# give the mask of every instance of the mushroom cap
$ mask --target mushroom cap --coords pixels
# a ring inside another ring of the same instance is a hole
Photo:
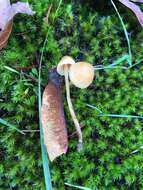
[[[69,65],[70,66],[74,64],[75,64],[75,62],[73,58],[69,56],[64,56],[60,61],[57,66],[57,72],[61,75],[63,76],[64,74],[64,65]]]
[[[90,64],[86,62],[77,62],[77,63],[71,66],[69,72],[69,76],[72,83],[77,87],[83,89],[88,87],[92,82],[94,78],[94,67]]]

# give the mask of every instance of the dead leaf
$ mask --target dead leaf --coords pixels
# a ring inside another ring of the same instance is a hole
[[[28,2],[23,2],[11,3],[10,0],[0,0],[0,29],[4,30],[7,24],[10,20],[13,20],[14,16],[19,13],[24,13],[30,15],[32,15],[36,12],[33,12]]]
[[[3,31],[0,31],[0,50],[3,48],[5,48],[7,44],[9,36],[10,36],[12,29],[13,22],[11,19],[11,22],[10,20]]]
[[[50,81],[49,82],[45,89],[43,94],[42,105],[42,123],[44,135],[44,140],[50,160],[53,161],[54,159],[62,154],[67,152],[68,144],[68,139],[66,127],[65,119],[62,101],[60,90],[60,81],[59,76],[55,68],[50,72],[49,77]]]
[[[134,12],[140,23],[143,28],[143,13],[140,8],[139,6],[132,2],[128,0],[119,0],[119,1]],[[143,2],[143,1],[138,1],[140,0],[136,1],[137,2]]]

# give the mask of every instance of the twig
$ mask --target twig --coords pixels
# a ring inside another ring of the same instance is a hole
[[[32,76],[27,74],[27,73],[22,72],[22,74],[35,82],[38,82],[38,80]]]
[[[52,4],[51,3],[48,9],[48,11],[45,18],[44,19],[45,22],[48,26],[49,22],[49,16],[52,8]]]
[[[30,133],[33,132],[31,133],[36,132],[40,132],[40,130],[20,130],[23,131],[25,133]]]
[[[38,67],[38,64],[31,64],[33,65],[23,67],[21,66],[15,66],[14,68],[18,70],[30,70],[30,69]]]
[[[75,131],[67,137],[72,138],[73,136],[77,134],[77,132]],[[86,126],[80,126],[81,129],[85,127]]]

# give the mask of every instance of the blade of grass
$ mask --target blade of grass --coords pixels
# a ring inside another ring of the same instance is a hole
[[[137,65],[141,63],[142,61],[143,63],[143,59],[142,59],[138,61],[129,68],[132,68]]]
[[[103,67],[96,67],[95,65],[94,69],[95,71],[100,70],[110,69],[108,70],[113,69],[128,69],[128,67],[121,66],[117,66],[111,67],[109,66],[105,67],[107,66]]]
[[[58,13],[63,0],[60,0],[57,8],[55,13],[54,20],[55,18],[56,17]]]
[[[118,114],[101,114],[97,116],[104,117],[111,117],[124,118],[130,118],[143,119],[143,116],[130,115]]]
[[[137,149],[131,152],[130,154],[134,154],[138,152],[143,149],[143,146],[139,147],[139,149]]]
[[[96,116],[105,117],[103,116],[107,117],[111,117],[124,118],[132,118],[143,119],[143,116],[132,115],[120,114],[106,114],[100,110],[96,107],[92,105],[87,104],[85,104],[89,106],[87,107],[91,107],[90,108],[98,110],[101,114],[100,114]]]
[[[112,0],[111,1],[111,2],[118,16],[120,21],[123,28],[124,33],[127,41],[128,47],[128,53],[130,58],[129,61],[129,66],[132,66],[132,55],[130,41],[128,35],[128,33],[126,29],[125,25],[121,16],[116,6]]]
[[[46,44],[47,44],[49,32],[49,29],[48,29],[45,40],[44,39],[44,43],[43,45],[41,54],[40,59],[38,73],[38,102],[39,114],[39,118],[40,134],[40,142],[41,146],[42,158],[44,174],[46,189],[47,190],[52,190],[52,185],[50,173],[49,164],[48,164],[49,162],[47,154],[46,145],[45,147],[44,140],[42,124],[41,113],[42,100],[41,97],[42,99],[41,92],[41,73],[43,57]],[[51,10],[51,6],[53,5],[50,5],[49,9]],[[49,14],[50,16],[50,13]]]
[[[39,113],[39,117],[40,133],[40,140],[41,146],[42,156],[43,166],[45,181],[46,186],[46,190],[52,190],[52,186],[50,173],[49,166],[48,161],[49,163],[46,149],[44,142],[43,133],[42,123],[41,116],[41,108],[42,104],[41,95],[41,73],[42,63],[44,51],[48,38],[48,35],[49,31],[48,29],[47,33],[44,43],[42,50],[39,66],[39,70],[38,85],[38,101]]]
[[[128,54],[127,54],[123,55],[123,56],[119,58],[111,64],[107,66],[99,65],[98,67],[98,65],[94,67],[95,70],[99,70],[110,69],[118,69],[116,68],[124,69],[128,69],[128,67],[122,66],[117,66],[124,63],[124,61],[125,61],[129,62],[129,58],[130,59]]]
[[[15,126],[11,124],[4,120],[5,119],[0,118],[0,123],[6,126],[16,130],[17,131],[22,134],[24,135],[26,134]]]
[[[21,73],[16,70],[8,66],[4,66],[4,68],[8,70],[17,74],[19,74]]]
[[[35,78],[31,75],[26,74],[28,73],[22,72],[24,71],[19,72],[13,68],[8,66],[4,66],[4,68],[12,72],[20,75],[21,74],[22,74],[28,78],[35,82],[38,82],[36,78]]]
[[[41,99],[41,72],[43,57],[46,44],[47,44],[49,32],[49,29],[48,29],[45,40],[44,39],[44,43],[43,45],[41,54],[40,59],[39,67],[38,72],[38,100],[39,116],[40,133],[40,139],[42,155],[43,166],[45,181],[46,186],[46,190],[52,190],[52,185],[50,173],[48,161],[48,159],[46,147],[44,143],[43,130],[42,126],[41,113],[42,100]],[[55,13],[55,18],[54,16],[53,23],[56,17],[62,2],[62,0],[60,0],[59,5],[58,3],[58,7]],[[51,12],[52,3],[49,7],[49,12],[48,17],[50,14],[50,10]],[[47,19],[48,21],[48,18]]]
[[[129,62],[130,60],[130,58],[128,54],[127,54],[123,55],[123,56],[119,58],[111,64],[107,66],[109,67],[113,67],[118,65],[124,62],[125,61]]]
[[[71,187],[73,187],[84,190],[93,190],[91,189],[86,187],[78,186],[67,183],[64,184]]]
[[[85,104],[89,107],[95,109],[100,113],[102,114],[103,113],[100,109],[95,106],[89,105],[91,104]]]

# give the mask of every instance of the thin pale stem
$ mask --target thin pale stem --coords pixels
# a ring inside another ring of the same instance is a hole
[[[29,133],[36,132],[40,132],[40,130],[21,130],[25,133]]]
[[[78,150],[79,152],[82,148],[83,141],[81,128],[76,116],[75,112],[74,111],[70,96],[70,92],[69,81],[68,69],[69,71],[68,65],[65,65],[64,67],[65,79],[66,89],[66,93],[67,101],[71,116],[73,120],[76,130],[78,137]]]

